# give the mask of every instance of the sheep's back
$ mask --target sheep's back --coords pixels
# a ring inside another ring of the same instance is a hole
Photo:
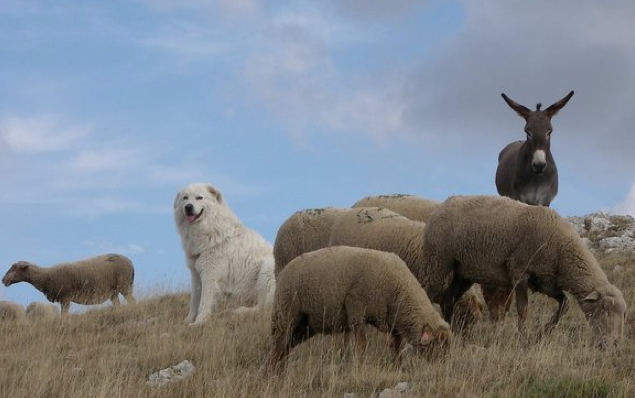
[[[328,246],[332,226],[338,216],[348,210],[339,208],[322,208],[318,209],[308,209],[297,212],[288,218],[281,226],[278,231],[274,244],[273,251],[275,262],[275,275],[279,274],[282,269],[292,260],[301,254],[323,248]]]
[[[388,209],[413,220],[425,222],[429,216],[439,205],[438,201],[427,199],[412,195],[395,194],[397,195],[388,195],[368,196],[358,201],[352,206],[353,208],[364,207],[383,207]]]
[[[368,316],[380,319],[386,316],[388,305],[395,301],[399,286],[405,285],[401,280],[407,275],[413,278],[410,272],[401,259],[394,254],[373,250],[342,246],[335,246],[322,249],[304,254],[294,259],[283,269],[278,278],[275,296],[275,312],[284,313],[291,308],[295,314],[310,314],[311,326],[317,330],[329,331],[346,326],[346,316],[343,312],[345,300],[353,292],[367,305],[366,312]]]
[[[410,253],[414,250],[410,245],[413,239],[419,244],[423,244],[423,236],[425,224],[420,222],[411,220],[386,208],[369,207],[367,208],[354,208],[339,216],[332,229],[329,246],[344,245],[379,250],[397,254],[411,267],[415,265],[410,260],[414,257],[418,257],[418,253]]]
[[[127,257],[116,254],[109,254],[73,262],[63,263],[48,269],[49,278],[53,279],[61,286],[57,299],[68,296],[71,301],[81,304],[94,304],[101,303],[112,297],[116,292],[127,291],[133,282],[134,276],[134,269],[131,262]]]

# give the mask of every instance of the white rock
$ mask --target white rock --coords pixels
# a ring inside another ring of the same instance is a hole
[[[173,366],[169,368],[163,369],[150,375],[147,384],[154,387],[160,387],[166,384],[177,381],[181,380],[191,375],[195,370],[195,368],[191,362],[186,359],[178,364]]]
[[[386,388],[379,394],[379,398],[388,398],[399,397],[400,393],[393,389],[387,388]]]
[[[400,393],[408,392],[406,391],[410,390],[410,384],[407,382],[401,382],[397,384],[397,385],[394,389]]]
[[[599,247],[603,249],[612,249],[631,250],[635,250],[635,240],[632,238],[624,236],[618,236],[614,237],[603,238],[599,242]]]

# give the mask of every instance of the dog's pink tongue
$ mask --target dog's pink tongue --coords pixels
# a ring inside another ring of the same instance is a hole
[[[196,215],[190,215],[188,216],[187,217],[188,221],[191,223],[193,223],[196,219]]]

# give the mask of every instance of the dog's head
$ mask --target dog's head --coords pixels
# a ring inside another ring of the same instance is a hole
[[[177,224],[185,223],[192,224],[199,222],[201,218],[215,206],[224,205],[224,199],[220,191],[210,184],[200,183],[193,183],[177,193],[174,203],[174,214]]]

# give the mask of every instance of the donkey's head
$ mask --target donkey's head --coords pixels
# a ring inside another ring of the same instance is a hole
[[[515,102],[504,94],[501,94],[506,103],[522,117],[526,120],[525,130],[527,137],[528,152],[532,159],[531,165],[534,171],[539,174],[545,171],[547,167],[547,156],[550,151],[550,138],[552,131],[551,118],[557,114],[559,110],[563,108],[574,94],[572,90],[568,95],[553,104],[544,110],[540,110],[542,104],[538,103],[534,112],[526,107]]]

